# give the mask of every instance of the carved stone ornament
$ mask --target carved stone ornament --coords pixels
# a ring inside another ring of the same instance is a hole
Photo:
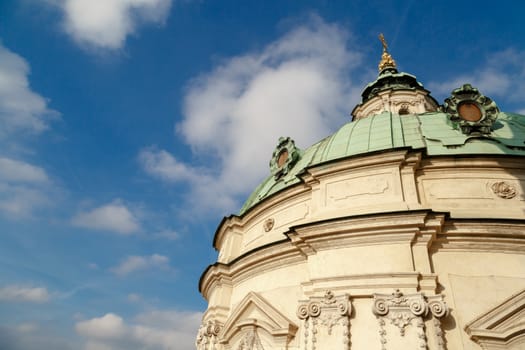
[[[474,133],[487,134],[491,133],[495,122],[499,113],[499,109],[493,100],[481,94],[478,89],[473,87],[469,84],[464,84],[463,86],[452,91],[451,96],[446,99],[442,107],[443,111],[449,115],[449,120],[454,128],[460,129],[463,134],[469,135]]]
[[[331,290],[327,290],[323,297],[312,297],[307,301],[302,301],[299,305],[297,311],[298,318],[304,321],[304,349],[310,349],[315,350],[318,342],[317,336],[320,325],[325,327],[329,336],[331,336],[334,327],[338,326],[342,328],[343,337],[342,341],[349,350],[350,342],[349,317],[352,313],[352,309],[349,295],[345,294],[336,297]]]
[[[510,199],[515,197],[517,193],[517,191],[515,187],[511,185],[504,181],[500,181],[500,182],[493,183],[491,186],[492,191],[498,196],[505,199]]]
[[[273,175],[277,179],[287,174],[290,169],[296,164],[300,157],[300,151],[295,145],[294,141],[289,137],[280,137],[278,144],[272,155],[272,159],[270,161],[270,170]]]
[[[200,326],[196,340],[196,348],[199,350],[208,350],[215,349],[218,342],[218,335],[222,329],[222,324],[212,320],[208,320],[208,321],[204,323]]]
[[[393,294],[374,294],[374,302],[372,311],[378,319],[379,325],[379,333],[382,346],[382,349],[386,349],[387,337],[386,324],[385,320],[389,320],[391,324],[399,329],[399,336],[404,337],[409,326],[415,326],[419,347],[425,350],[427,345],[426,340],[425,327],[423,318],[430,312],[434,318],[441,318],[448,315],[448,308],[442,299],[441,295],[426,297],[421,293],[405,295],[397,289]],[[440,350],[444,348],[444,343],[443,334],[439,320],[434,323],[435,335]]]
[[[264,350],[260,339],[257,333],[256,329],[252,329],[245,334],[236,350]]]
[[[271,231],[274,226],[275,222],[276,221],[272,218],[269,218],[265,220],[263,225],[265,233]]]

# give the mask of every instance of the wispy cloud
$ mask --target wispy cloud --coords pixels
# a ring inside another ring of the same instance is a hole
[[[525,54],[525,52],[520,52],[512,48],[502,51],[493,53],[486,57],[485,61],[477,67],[448,81],[434,81],[427,84],[433,94],[438,95],[448,96],[452,90],[461,86],[467,82],[478,88],[481,93],[491,97],[498,102],[498,98],[505,101],[510,104],[517,105],[520,110],[524,108],[523,101],[525,101],[525,64],[522,59]]]
[[[17,285],[9,285],[0,289],[0,301],[20,302],[43,303],[49,301],[50,295],[46,288],[42,287],[25,287]]]
[[[140,224],[138,218],[123,204],[121,200],[117,199],[112,202],[87,211],[77,213],[72,220],[72,224],[76,226],[90,229],[114,232],[121,234],[131,234],[140,231]]]
[[[0,181],[4,181],[20,183],[44,183],[49,181],[48,176],[43,168],[29,164],[25,162],[18,160],[0,156]]]
[[[102,1],[82,0],[59,0],[55,2],[63,12],[64,17],[63,26],[66,32],[79,44],[102,49],[118,49],[124,46],[127,36],[135,32],[140,25],[147,23],[163,24],[169,13],[172,1],[168,0],[106,0]]]
[[[100,317],[78,322],[75,327],[78,334],[86,338],[85,349],[111,349],[115,350],[128,349],[154,349],[165,350],[172,349],[176,345],[177,349],[184,350],[194,349],[194,341],[202,315],[200,312],[183,312],[171,310],[159,311],[155,310],[137,315],[134,319],[128,322],[118,315],[111,312]]]
[[[182,161],[166,150],[148,147],[139,152],[139,160],[147,173],[163,181],[189,183],[191,190],[188,199],[191,208],[198,207],[204,212],[209,209],[232,210],[238,208],[238,198],[252,189],[270,171],[266,165],[280,136],[292,136],[299,146],[307,146],[328,134],[345,121],[345,116],[357,98],[348,73],[360,62],[360,54],[347,48],[347,33],[338,26],[326,23],[314,16],[308,24],[295,28],[260,51],[226,59],[215,69],[194,79],[189,85],[184,104],[184,119],[177,127],[177,132],[181,134],[194,152],[195,159],[201,160],[200,166],[192,166]]]
[[[154,254],[149,256],[129,256],[124,260],[117,266],[111,269],[112,272],[120,276],[125,276],[131,273],[139,271],[143,271],[147,270],[156,269],[168,270],[170,268],[169,263],[169,258],[165,256],[157,254]]]
[[[29,65],[24,58],[6,48],[0,43],[0,138],[5,138],[10,136],[14,139],[19,132],[23,132],[37,134],[47,129],[50,118],[56,117],[58,113],[50,109],[46,99],[31,89],[28,78],[30,71]]]

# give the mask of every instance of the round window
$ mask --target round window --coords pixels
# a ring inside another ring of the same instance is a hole
[[[479,121],[482,117],[482,113],[480,109],[476,103],[472,102],[463,102],[459,104],[458,109],[458,113],[461,118],[467,121],[474,122],[475,122]]]
[[[278,168],[280,168],[284,165],[288,158],[288,153],[287,149],[283,149],[279,154],[278,158],[277,163]]]

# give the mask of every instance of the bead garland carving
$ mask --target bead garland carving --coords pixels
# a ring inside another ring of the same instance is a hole
[[[303,320],[304,334],[304,350],[308,349],[308,344],[311,344],[311,350],[315,350],[317,345],[317,340],[318,326],[324,326],[327,330],[328,335],[332,335],[333,328],[337,326],[342,327],[343,333],[343,342],[348,350],[350,346],[350,326],[349,317],[352,311],[351,306],[350,299],[347,294],[335,296],[332,291],[327,290],[323,297],[313,297],[306,301],[301,302],[297,309],[297,315],[299,319]]]
[[[396,326],[399,330],[399,336],[404,337],[408,327],[414,324],[416,328],[416,334],[418,338],[418,347],[422,349],[426,349],[427,345],[425,326],[423,318],[430,313],[434,319],[435,336],[440,350],[444,350],[444,338],[439,319],[448,315],[448,309],[441,295],[426,297],[421,293],[406,295],[397,290],[391,294],[374,294],[374,301],[372,310],[378,320],[379,326],[379,333],[382,350],[386,350],[387,338],[386,324],[384,320],[389,320],[392,325]]]

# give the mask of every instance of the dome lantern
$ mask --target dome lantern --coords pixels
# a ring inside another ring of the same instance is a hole
[[[423,86],[413,75],[403,72],[397,71],[397,64],[388,50],[388,46],[382,33],[379,37],[383,47],[381,59],[378,65],[379,74],[377,79],[366,86],[362,93],[362,101],[353,110],[351,114],[353,120],[364,118],[386,112],[402,115],[413,114],[420,114],[428,112],[435,112],[438,108],[438,103]]]

